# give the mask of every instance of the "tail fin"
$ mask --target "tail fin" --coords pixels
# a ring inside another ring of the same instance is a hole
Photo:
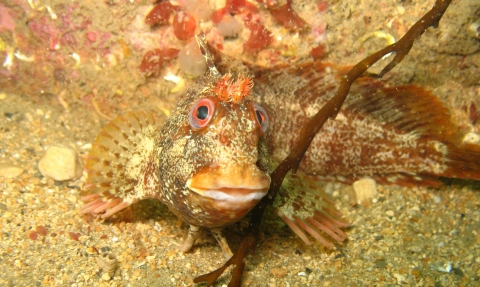
[[[109,122],[100,132],[93,145],[85,167],[88,174],[87,189],[89,194],[81,199],[87,204],[82,208],[81,213],[85,214],[90,213],[96,214],[103,213],[102,218],[106,218],[142,199],[149,198],[158,198],[159,190],[159,184],[157,176],[158,167],[156,137],[158,133],[155,121],[153,117],[142,112],[134,113],[130,112],[124,116],[120,116]]]
[[[345,107],[348,111],[365,115],[384,124],[382,128],[393,130],[404,135],[410,135],[415,142],[410,148],[409,157],[417,161],[418,165],[402,172],[399,168],[399,174],[390,178],[396,177],[394,183],[403,185],[416,184],[436,185],[440,177],[480,180],[480,145],[461,142],[466,136],[453,121],[449,111],[436,96],[424,89],[414,85],[391,87],[378,86],[378,82],[364,79],[354,91],[359,91],[347,103]]]
[[[446,177],[452,178],[469,179],[480,180],[480,145],[472,144],[464,143],[466,144],[454,145],[447,145],[448,150],[446,155],[448,167],[446,171],[441,174],[441,176]]]

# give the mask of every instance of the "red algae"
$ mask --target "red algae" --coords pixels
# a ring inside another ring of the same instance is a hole
[[[323,45],[319,45],[311,49],[310,55],[315,59],[315,60],[324,58],[326,55],[325,46]]]
[[[287,3],[277,8],[270,9],[270,14],[287,29],[296,30],[302,30],[308,26],[306,22],[293,10],[292,5],[292,1],[288,0]]]
[[[321,1],[317,3],[317,7],[319,11],[323,12],[327,10],[328,8],[328,2],[326,1]]]
[[[234,14],[238,14],[244,12],[258,13],[258,10],[256,6],[251,3],[246,1],[247,0],[227,0],[225,6],[222,8],[217,10],[212,14],[211,19],[214,24],[218,24],[222,19],[225,14],[229,13]]]
[[[258,12],[257,7],[252,4],[248,2],[245,0],[227,0],[226,3],[225,8],[227,8],[228,13],[238,14],[245,10],[246,10],[253,13],[257,13]]]
[[[250,21],[251,17],[250,13],[245,19],[245,24],[251,31],[249,39],[244,43],[243,47],[246,52],[253,53],[258,51],[264,48],[274,41],[271,32],[268,30],[261,24],[257,22]]]
[[[215,24],[216,24],[220,23],[224,15],[227,14],[227,10],[225,7],[215,11],[211,16],[211,21]]]
[[[181,11],[174,16],[173,25],[173,30],[176,37],[180,40],[187,40],[194,36],[195,34],[196,25],[196,21],[194,17],[188,13],[186,12]]]
[[[144,56],[142,62],[139,67],[140,71],[145,73],[149,75],[157,73],[164,64],[168,62],[178,56],[179,50],[171,48],[166,48],[164,49],[155,49],[147,52]]]
[[[158,4],[148,13],[148,14],[145,19],[145,23],[149,25],[158,24],[166,24],[168,21],[172,13],[179,10],[179,6],[173,5],[169,2],[162,2]]]

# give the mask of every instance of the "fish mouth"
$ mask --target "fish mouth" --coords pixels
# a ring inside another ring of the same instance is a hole
[[[249,205],[253,202],[257,202],[263,198],[267,193],[270,185],[270,177],[261,170],[255,165],[248,166],[208,167],[197,173],[191,178],[187,180],[187,187],[192,191],[200,195],[214,200],[218,202]]]
[[[242,203],[261,200],[268,192],[268,187],[261,189],[230,188],[208,189],[196,188],[189,185],[190,179],[187,183],[188,188],[198,194],[212,199],[218,201],[227,201],[233,203]]]

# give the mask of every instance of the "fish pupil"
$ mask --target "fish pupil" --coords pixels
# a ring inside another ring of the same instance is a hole
[[[196,112],[196,117],[201,120],[205,120],[207,118],[209,111],[207,106],[199,106]]]
[[[257,118],[260,124],[262,124],[264,120],[264,115],[262,114],[263,113],[257,110],[256,113]]]

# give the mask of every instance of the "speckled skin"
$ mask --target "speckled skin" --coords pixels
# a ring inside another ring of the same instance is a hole
[[[480,146],[461,142],[464,136],[453,123],[448,111],[433,94],[417,86],[387,87],[379,81],[367,78],[362,78],[352,85],[350,92],[335,121],[329,120],[315,137],[303,159],[299,169],[310,175],[318,175],[325,179],[350,183],[360,178],[368,176],[382,183],[409,185],[439,185],[438,177],[446,177],[480,179]],[[292,66],[287,65],[270,69],[257,69],[253,94],[256,101],[262,104],[270,115],[270,128],[267,134],[268,147],[273,158],[278,161],[283,160],[297,141],[299,129],[336,93],[342,70],[333,65],[319,62],[307,62]]]
[[[225,226],[242,218],[259,201],[252,201],[246,204],[226,208],[223,202],[206,197],[193,192],[186,187],[187,180],[211,166],[221,169],[225,169],[232,165],[251,166],[256,166],[257,162],[262,163],[256,172],[261,173],[266,170],[266,164],[269,156],[265,153],[258,153],[259,145],[265,146],[265,141],[261,139],[262,134],[259,128],[253,109],[253,102],[247,98],[238,103],[227,101],[218,100],[215,116],[211,123],[205,130],[195,131],[190,127],[188,120],[188,114],[193,104],[202,98],[207,97],[218,99],[214,92],[217,79],[210,76],[204,76],[188,89],[184,97],[182,97],[176,109],[166,122],[158,138],[158,145],[160,149],[158,161],[162,163],[159,171],[162,201],[166,203],[170,210],[190,224],[209,228]]]

